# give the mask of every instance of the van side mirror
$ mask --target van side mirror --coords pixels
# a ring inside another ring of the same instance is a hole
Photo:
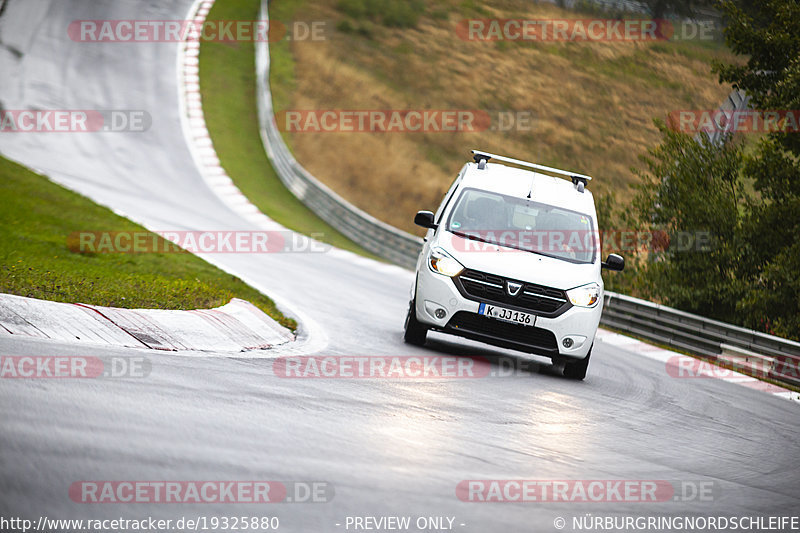
[[[419,211],[416,215],[414,219],[414,223],[419,226],[430,229],[436,229],[437,225],[434,221],[434,213],[427,211]]]
[[[625,262],[623,257],[617,254],[612,253],[607,257],[606,261],[601,263],[601,267],[613,271],[622,271],[624,268]]]

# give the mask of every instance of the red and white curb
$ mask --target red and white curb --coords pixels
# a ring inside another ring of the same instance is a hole
[[[636,339],[600,328],[597,333],[596,340],[633,353],[664,363],[666,373],[669,367],[676,368],[691,368],[691,378],[719,379],[731,383],[765,392],[785,399],[800,402],[800,393],[766,382],[744,374],[708,363],[700,362],[695,358],[645,343]]]
[[[197,33],[187,32],[186,40],[179,44],[177,59],[178,82],[180,113],[184,135],[196,166],[205,182],[214,193],[219,198],[232,210],[261,229],[272,231],[286,230],[282,226],[261,213],[234,184],[221,165],[213,146],[204,118],[200,88],[199,63],[200,37]],[[193,2],[186,19],[202,26],[215,0],[200,0]]]
[[[236,299],[225,305],[214,309],[188,311],[151,309],[125,309],[81,304],[61,303],[0,293],[0,337],[20,336],[105,346],[151,349],[179,352],[215,352],[236,353],[265,350],[290,343],[295,337],[291,332],[249,302]]]

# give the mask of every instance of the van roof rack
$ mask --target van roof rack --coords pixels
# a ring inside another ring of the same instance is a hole
[[[555,168],[541,165],[490,153],[478,150],[472,150],[473,159],[478,165],[479,169],[484,169],[486,162],[492,159],[534,169],[553,174],[570,178],[573,183],[581,193],[587,184],[593,177]]]

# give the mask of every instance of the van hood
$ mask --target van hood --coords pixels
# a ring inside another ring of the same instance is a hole
[[[471,269],[532,283],[565,290],[593,282],[602,284],[599,259],[595,258],[595,263],[579,264],[539,254],[496,245],[492,245],[463,238],[445,231],[434,243],[444,249],[467,269]]]

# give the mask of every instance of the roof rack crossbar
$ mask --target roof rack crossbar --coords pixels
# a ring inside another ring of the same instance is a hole
[[[473,158],[476,163],[480,163],[481,160],[490,161],[488,160],[493,159],[518,165],[570,178],[573,182],[582,181],[587,182],[593,179],[592,177],[564,170],[528,162],[503,156],[501,156],[478,150],[472,150]]]

